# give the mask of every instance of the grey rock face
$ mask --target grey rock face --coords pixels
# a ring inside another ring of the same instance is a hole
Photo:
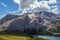
[[[9,25],[7,30],[9,31],[16,30],[23,31],[26,26],[28,25],[29,21],[30,21],[28,16],[23,16],[25,17],[19,17],[17,18]]]
[[[7,15],[0,20],[0,25],[9,20],[11,20],[20,16],[16,15],[13,15],[9,14]]]
[[[28,15],[26,15],[22,17],[18,17],[18,18],[16,18],[14,21],[10,23],[10,25],[8,26],[7,30],[9,32],[10,31],[16,30],[20,32],[24,32],[24,33],[27,33],[27,30],[30,30],[28,31],[29,34],[34,34],[36,32],[36,33],[39,33],[39,30],[41,30],[41,32],[44,32],[46,30],[47,26],[44,25],[43,24],[42,22],[44,22],[43,20],[39,20],[39,18],[30,19]],[[32,33],[33,31],[34,33]],[[33,30],[34,30],[34,31]],[[35,32],[34,31],[35,31]]]
[[[29,33],[34,32],[33,35],[35,32],[36,30],[36,33],[43,32],[44,32],[48,29],[47,28],[49,29],[49,26],[47,25],[53,24],[57,22],[60,22],[60,17],[55,14],[50,12],[47,12],[43,11],[45,12],[35,13],[36,14],[30,13],[32,14],[28,13],[30,14],[27,13],[20,16],[16,15],[8,15],[3,18],[0,23],[1,23],[0,26],[1,28],[6,27],[8,29],[5,29],[9,32],[15,30],[20,31],[18,32],[22,32]],[[52,29],[54,29],[53,26]],[[57,20],[56,21],[56,19],[57,19]],[[2,28],[2,30],[3,30],[3,29]]]

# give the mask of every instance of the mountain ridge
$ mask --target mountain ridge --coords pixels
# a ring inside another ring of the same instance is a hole
[[[54,30],[56,30],[56,28],[55,27],[53,27],[53,24],[57,23],[57,22],[60,23],[60,16],[58,16],[55,14],[51,12],[42,11],[38,13],[26,13],[22,15],[10,15],[10,14],[8,14],[8,18],[5,18],[5,17],[7,17],[6,15],[4,18],[1,19],[1,20],[4,20],[0,22],[0,28],[2,30],[4,29],[4,30],[7,30],[8,31],[18,30],[19,32],[25,32],[25,33],[28,33],[31,32],[34,29],[36,31],[36,33],[39,33],[39,32],[41,33],[41,32],[44,33],[48,29],[48,31],[50,30],[50,31],[55,32]],[[60,34],[60,31],[58,30]],[[27,30],[29,30],[27,31]],[[39,31],[39,30],[41,30]],[[40,32],[40,31],[42,31]],[[2,23],[1,23],[2,22]],[[6,29],[5,28],[6,28]],[[55,29],[54,29],[55,28]],[[52,29],[52,30],[51,30]],[[53,30],[53,31],[52,31]]]

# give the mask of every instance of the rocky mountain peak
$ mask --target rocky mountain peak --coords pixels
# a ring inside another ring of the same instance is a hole
[[[11,15],[9,14],[2,18],[0,24],[1,29],[4,30],[2,29],[6,27],[7,29],[5,30],[9,31],[18,30],[20,32],[25,32],[25,29],[27,31],[28,29],[30,33],[32,29],[33,29],[37,31],[41,30],[39,31],[43,32],[47,30],[47,28],[50,29],[52,27],[53,30],[54,28],[55,27],[49,25],[52,25],[57,22],[60,22],[60,17],[55,14],[51,12],[44,11],[40,11],[38,14],[38,12],[34,13],[26,13],[22,15]]]

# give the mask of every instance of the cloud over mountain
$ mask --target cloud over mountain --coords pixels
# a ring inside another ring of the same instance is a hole
[[[33,10],[35,11],[33,12],[44,10],[53,11],[57,13],[59,12],[57,11],[58,9],[57,5],[53,6],[54,8],[53,10],[52,7],[48,4],[56,4],[58,2],[55,0],[48,0],[50,1],[45,0],[41,0],[40,2],[37,0],[15,0],[13,1],[19,5],[19,6],[18,10],[22,9],[23,12],[31,11],[30,12]],[[55,8],[55,6],[56,6],[56,7]]]

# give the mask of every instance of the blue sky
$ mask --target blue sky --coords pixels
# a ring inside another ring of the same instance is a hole
[[[25,8],[27,9],[27,8],[22,6],[22,4],[21,5],[19,3],[20,0],[17,1],[17,0],[14,1],[14,0],[0,0],[0,18],[2,18],[3,16],[7,14],[21,14],[22,13],[22,10],[20,10],[20,7],[22,9],[21,6],[23,7],[24,10]],[[56,1],[56,3],[52,2],[51,3],[48,3],[47,7],[49,5],[49,7],[48,8],[51,7],[50,10],[53,10],[53,12],[55,12],[55,9],[58,13],[60,13],[60,0],[52,0],[52,1]],[[39,3],[40,1],[49,1],[49,0],[38,0]],[[26,1],[28,3],[28,1]],[[25,6],[27,5],[28,6],[27,4]],[[35,4],[34,5],[36,6]],[[33,1],[34,2],[34,1]],[[44,3],[45,3],[45,2]],[[47,3],[46,3],[47,4]],[[33,6],[34,7],[34,6]],[[54,10],[53,9],[54,9]]]
[[[14,11],[18,9],[18,5],[17,4],[12,1],[14,0],[0,0],[0,15],[8,14],[7,10],[8,11]],[[2,4],[4,4],[8,7],[6,7]]]

